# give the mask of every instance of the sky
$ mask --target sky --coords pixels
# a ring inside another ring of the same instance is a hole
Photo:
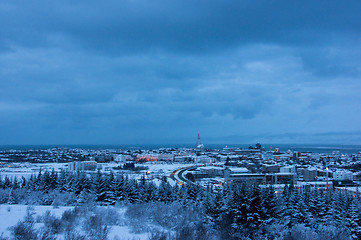
[[[55,0],[51,1],[3,0],[0,4],[0,145],[37,144],[146,144],[195,143],[199,131],[203,143],[274,143],[361,144],[361,0],[306,0],[300,1],[278,0],[232,0],[226,1],[204,0],[152,0],[122,0],[88,1]]]

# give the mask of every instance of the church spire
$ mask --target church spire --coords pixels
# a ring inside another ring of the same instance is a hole
[[[201,142],[200,138],[200,134],[198,131],[198,135],[196,144],[196,148],[202,151],[203,151],[204,147],[204,146]]]
[[[198,131],[197,143],[196,141],[196,147],[200,146],[201,145],[200,134]]]

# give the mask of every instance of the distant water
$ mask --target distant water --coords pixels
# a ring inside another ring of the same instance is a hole
[[[8,150],[12,149],[17,150],[36,150],[53,148],[58,147],[85,149],[147,149],[170,148],[190,148],[194,147],[194,144],[150,144],[138,145],[132,144],[134,145],[6,145],[0,146],[0,150]],[[361,145],[348,145],[326,144],[261,144],[267,150],[278,148],[282,151],[286,151],[288,150],[302,152],[325,153],[331,153],[335,151],[339,151],[342,153],[356,153],[361,152]],[[205,147],[208,149],[222,149],[226,147],[233,148],[247,148],[252,145],[255,146],[255,144],[208,144],[204,143]]]

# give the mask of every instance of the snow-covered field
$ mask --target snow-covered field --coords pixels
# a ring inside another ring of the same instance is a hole
[[[189,163],[177,163],[155,162],[147,162],[149,163],[136,164],[137,167],[145,167],[149,169],[145,170],[142,170],[138,172],[130,171],[121,171],[123,174],[128,175],[129,178],[134,179],[139,179],[145,176],[150,179],[158,186],[163,181],[163,177],[166,176],[168,183],[172,185],[172,186],[178,184],[169,177],[172,172],[176,170],[185,167],[192,166],[195,164]],[[58,172],[62,169],[68,169],[67,163],[53,163],[39,164],[21,163],[11,164],[11,167],[6,167],[0,168],[0,180],[4,180],[5,176],[11,179],[15,178],[20,179],[23,177],[28,178],[32,175],[37,175],[40,169],[43,171],[52,171],[53,169]],[[117,170],[113,170],[113,167],[117,167],[122,164],[113,162],[111,163],[101,163],[101,171],[104,173],[108,173],[111,171],[118,172]]]
[[[26,214],[27,205],[15,205],[1,204],[0,207],[0,235],[2,232],[5,236],[9,237],[10,235],[10,230],[9,228],[15,225],[18,221],[23,220]],[[34,212],[39,216],[43,215],[46,211],[51,211],[51,213],[58,217],[60,217],[65,210],[73,208],[71,207],[63,207],[55,208],[51,206],[31,206],[34,208]]]
[[[173,164],[167,163],[162,163],[159,162],[155,163],[147,163],[143,165],[149,167],[149,171],[151,172],[158,173],[156,172],[162,173],[162,172],[168,175],[175,170],[176,170],[183,167],[192,166],[195,164],[193,163],[171,163]]]
[[[20,163],[12,163],[7,166],[5,165],[4,167],[0,168],[0,178],[3,179],[7,176],[7,177],[12,178],[11,179],[16,177],[18,179],[22,177],[28,178],[33,174],[37,174],[41,168],[42,172],[43,171],[47,170],[51,172],[53,168],[56,171],[61,171],[59,170],[63,168],[67,168],[67,163],[50,163],[42,164]]]
[[[50,163],[42,164],[18,163],[16,164],[12,164],[11,167],[6,167],[0,168],[0,179],[4,179],[7,175],[10,179],[16,178],[19,179],[22,177],[29,178],[33,174],[38,174],[40,169],[43,171],[47,170],[51,172],[53,168],[55,171],[59,171],[62,169],[67,169],[67,163]],[[131,171],[124,171],[124,173],[128,175],[132,178],[139,178],[145,174],[145,172],[149,171],[151,176],[168,176],[175,170],[180,168],[194,165],[195,164],[176,163],[154,162],[148,162],[150,163],[136,164],[136,166],[145,167],[149,169],[140,171],[140,173],[136,173]],[[116,163],[105,163],[100,165],[103,173],[109,172],[114,168],[122,164]],[[171,185],[174,182],[170,181]]]
[[[28,205],[16,205],[0,204],[0,237],[2,233],[4,237],[11,237],[11,227],[15,225],[20,221],[24,220],[27,211]],[[116,225],[110,227],[110,231],[108,235],[108,239],[113,240],[144,240],[148,239],[150,233],[142,233],[138,234],[132,233],[126,225],[122,226]],[[52,206],[31,206],[31,211],[35,213],[34,220],[43,215],[48,211],[53,215],[60,218],[65,211],[74,207],[66,207],[62,206],[55,208]],[[121,217],[124,217],[125,208],[113,208],[119,213]],[[41,223],[36,223],[35,228],[40,228],[44,225]],[[56,239],[64,239],[63,234],[58,234]]]

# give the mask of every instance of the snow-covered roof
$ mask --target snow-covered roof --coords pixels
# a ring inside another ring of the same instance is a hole
[[[231,170],[229,171],[240,173],[246,173],[250,171],[246,168],[242,167],[231,167],[227,169]]]

